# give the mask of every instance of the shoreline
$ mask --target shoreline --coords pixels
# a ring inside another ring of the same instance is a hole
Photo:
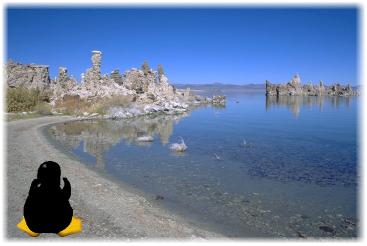
[[[43,161],[52,160],[60,164],[62,171],[62,177],[67,177],[71,183],[72,189],[70,202],[74,210],[74,214],[83,220],[83,229],[82,233],[69,236],[69,238],[118,239],[122,240],[137,239],[173,239],[191,239],[224,238],[221,234],[206,230],[188,222],[181,217],[144,198],[139,192],[135,192],[133,187],[115,182],[104,177],[81,162],[59,149],[43,134],[45,129],[52,124],[70,121],[80,120],[69,116],[52,116],[32,119],[19,120],[5,123],[7,138],[6,170],[7,174],[7,225],[6,234],[8,239],[29,238],[26,234],[17,229],[16,225],[23,215],[23,208],[30,184],[35,177],[38,167]],[[40,238],[59,238],[55,234],[41,234]]]

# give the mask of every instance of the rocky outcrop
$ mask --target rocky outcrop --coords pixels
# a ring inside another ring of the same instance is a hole
[[[76,98],[78,102],[86,102],[92,105],[96,102],[100,102],[108,98],[114,99],[119,98],[128,99],[128,105],[109,105],[108,113],[107,117],[114,118],[128,118],[141,115],[161,113],[170,114],[181,113],[187,111],[191,106],[206,103],[223,103],[224,98],[211,99],[191,94],[189,88],[184,91],[176,90],[169,82],[161,65],[159,72],[150,69],[149,64],[145,62],[141,69],[132,68],[121,75],[118,69],[112,71],[110,75],[105,75],[101,74],[102,56],[102,51],[92,51],[91,62],[91,67],[86,70],[81,76],[81,81],[79,84],[75,78],[69,76],[67,68],[63,67],[59,68],[58,76],[50,83],[48,76],[48,66],[34,66],[45,70],[43,74],[47,82],[33,84],[34,79],[30,79],[25,82],[21,81],[15,82],[13,78],[17,74],[32,74],[27,67],[30,65],[19,65],[16,70],[10,62],[8,71],[12,79],[8,80],[8,84],[24,84],[27,88],[37,85],[41,85],[50,87],[52,93],[51,104],[53,106],[61,105],[64,100]],[[78,108],[79,103],[74,102],[73,104]],[[14,74],[13,70],[20,71]],[[36,81],[43,81],[40,78]],[[37,78],[41,76],[37,73]],[[35,77],[35,74],[30,77]]]
[[[352,89],[350,85],[344,86],[339,84],[335,84],[331,86],[325,86],[321,80],[317,85],[310,83],[303,85],[301,84],[301,80],[299,75],[295,75],[292,80],[287,83],[283,84],[272,84],[268,81],[266,81],[266,95],[271,96],[293,95],[294,96],[321,96],[325,95],[334,96],[357,96],[358,92]]]
[[[132,100],[129,107],[115,106],[111,106],[107,113],[110,118],[128,118],[136,116],[157,113],[163,113],[168,114],[181,113],[189,109],[190,104],[196,104],[199,102],[207,102],[203,98],[194,96],[189,93],[181,93],[176,91],[174,87],[170,84],[168,79],[163,73],[159,73],[149,68],[144,70],[134,68],[126,71],[122,76],[117,69],[111,72],[110,76],[101,74],[102,52],[98,51],[92,51],[92,66],[82,76],[82,80],[80,84],[75,83],[70,87],[64,85],[68,78],[66,68],[60,68],[58,77],[55,81],[53,103],[59,100],[63,100],[64,96],[78,96],[78,98],[92,101],[96,99],[107,98],[115,96],[129,96]]]
[[[68,73],[67,68],[63,67],[59,67],[59,71],[58,76],[55,80],[52,81],[51,85],[51,89],[53,93],[53,98],[58,97],[60,97],[69,92],[77,85],[77,80],[74,78],[69,76]]]
[[[327,94],[333,96],[354,96],[358,95],[358,92],[354,91],[350,85],[349,83],[347,86],[343,86],[339,84],[334,84],[327,90]]]
[[[212,104],[215,105],[225,105],[226,101],[226,97],[221,95],[216,95],[215,97],[214,95],[211,101]]]
[[[116,69],[112,71],[110,75],[111,79],[116,83],[120,85],[123,85],[123,80],[122,76],[119,71],[120,70]]]
[[[30,89],[35,89],[44,90],[50,88],[49,66],[45,65],[29,64],[22,64],[9,61],[6,65],[6,77],[7,85],[13,88],[18,87],[22,87]]]
[[[100,69],[101,67],[102,56],[102,52],[98,51],[92,51],[92,55],[91,59],[92,63],[92,67],[87,70],[84,77],[83,85],[88,89],[92,90],[99,86],[99,85],[103,83]]]
[[[142,94],[148,91],[148,89],[149,85],[154,83],[155,82],[156,74],[152,71],[151,70],[146,74],[141,70],[135,68],[132,69],[125,72],[122,79],[124,86],[128,89],[133,90],[138,94]]]

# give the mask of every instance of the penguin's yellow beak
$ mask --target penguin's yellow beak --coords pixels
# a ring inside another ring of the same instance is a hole
[[[78,217],[73,216],[71,222],[68,227],[58,233],[59,237],[63,237],[81,232],[82,230],[82,223],[81,219],[77,218]],[[17,227],[22,231],[26,232],[29,236],[34,237],[36,237],[40,235],[40,233],[36,233],[29,229],[26,223],[26,221],[24,217],[23,217],[21,221],[17,224]]]

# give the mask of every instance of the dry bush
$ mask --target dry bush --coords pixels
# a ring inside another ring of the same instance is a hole
[[[52,115],[51,108],[50,104],[43,102],[44,103],[40,103],[36,105],[35,106],[33,110],[38,114],[43,116],[44,115]]]
[[[128,107],[133,100],[134,100],[134,96],[125,96],[115,95],[110,98],[101,98],[89,101],[85,99],[81,99],[78,95],[74,96],[66,95],[63,99],[56,102],[56,109],[60,112],[71,115],[81,115],[85,112],[89,113],[89,114],[93,113],[97,113],[101,115],[106,114],[109,108],[114,107]]]
[[[113,95],[111,98],[98,99],[100,100],[96,101],[95,101],[89,111],[91,113],[96,112],[100,114],[106,114],[109,108],[114,107],[129,107],[132,101],[133,102],[135,98],[132,96]]]
[[[91,105],[91,103],[84,99],[81,99],[80,96],[76,95],[75,96],[69,95],[65,95],[62,99],[57,101],[55,105],[56,110],[65,114],[74,115],[80,115],[84,112],[88,111],[88,109]]]

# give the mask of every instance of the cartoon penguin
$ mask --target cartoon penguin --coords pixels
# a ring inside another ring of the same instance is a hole
[[[70,205],[69,200],[71,193],[71,188],[70,183],[67,178],[63,177],[64,187],[60,189],[60,182],[61,170],[59,165],[56,162],[48,161],[41,164],[38,170],[37,179],[33,179],[24,207],[24,219],[16,226],[26,232],[31,236],[37,236],[41,233],[55,233],[60,236],[64,236],[79,232],[81,231],[81,220],[73,216],[73,210]]]

